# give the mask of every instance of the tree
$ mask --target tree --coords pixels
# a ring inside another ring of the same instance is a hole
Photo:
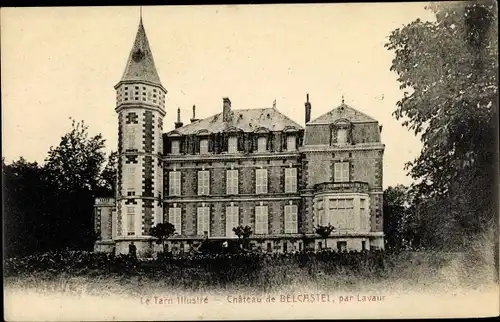
[[[409,229],[410,213],[411,198],[409,194],[409,188],[402,185],[398,185],[394,187],[388,187],[384,192],[383,198],[384,230],[386,238],[387,248],[398,250],[406,246],[412,242],[411,229]]]
[[[233,227],[233,232],[235,233],[239,240],[240,245],[244,244],[243,245],[243,247],[247,248],[248,246],[248,239],[252,234],[253,232],[251,227],[247,225],[246,226],[240,225],[236,226],[238,227]]]
[[[165,251],[165,244],[164,244],[167,239],[175,233],[175,229],[174,225],[168,222],[164,223],[159,223],[155,226],[150,229],[150,235],[156,238],[156,242],[157,244],[161,244],[162,246],[163,251]]]
[[[56,219],[52,231],[58,240],[58,247],[64,248],[69,247],[80,249],[91,249],[93,242],[93,222],[92,218],[94,198],[99,190],[101,173],[105,159],[104,147],[105,141],[100,134],[91,136],[83,121],[77,122],[72,119],[72,129],[62,137],[58,146],[50,148],[46,160],[45,169],[48,179],[48,185],[55,194],[51,196],[50,215]]]
[[[496,156],[496,129],[498,118],[498,88],[496,76],[498,72],[498,20],[495,2],[450,2],[433,4],[427,8],[435,14],[436,21],[424,22],[419,19],[392,32],[386,47],[396,53],[391,68],[398,76],[404,95],[398,103],[394,116],[417,135],[421,135],[423,146],[421,153],[415,160],[407,163],[406,168],[417,183],[412,186],[421,229],[435,247],[442,241],[445,247],[459,245],[491,224],[497,223],[492,217],[496,212],[494,191],[498,164]],[[447,237],[452,235],[464,237],[452,240]],[[438,227],[431,223],[442,223]]]
[[[118,153],[116,151],[112,151],[108,157],[108,160],[105,167],[102,171],[100,175],[100,184],[99,195],[106,196],[115,197],[116,192],[117,172]]]
[[[320,235],[320,237],[324,239],[325,243],[325,248],[329,248],[327,246],[327,239],[330,235],[335,229],[331,224],[326,225],[328,226],[324,226],[318,225],[320,226],[315,227],[315,233],[319,235]]]
[[[50,148],[46,162],[46,168],[49,172],[55,185],[62,191],[77,191],[84,189],[90,191],[94,191],[98,189],[101,169],[105,159],[105,154],[103,150],[105,146],[105,141],[100,133],[91,137],[87,127],[83,121],[77,122],[72,119],[72,129],[62,137],[58,146]]]
[[[22,158],[7,165],[3,159],[2,165],[4,213],[4,218],[5,254],[7,257],[24,255],[38,251],[44,251],[54,246],[57,241],[53,236],[51,229],[53,226],[54,221],[48,210],[48,204],[52,192],[47,184],[44,168],[36,162],[30,162]]]

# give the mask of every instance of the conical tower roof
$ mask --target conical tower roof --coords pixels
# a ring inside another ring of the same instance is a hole
[[[121,79],[121,82],[130,81],[143,81],[156,84],[161,86],[161,82],[155,66],[153,56],[148,41],[141,17],[135,40],[128,59],[125,70]]]

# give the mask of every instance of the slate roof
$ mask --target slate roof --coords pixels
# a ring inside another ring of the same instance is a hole
[[[326,113],[307,123],[308,124],[329,124],[334,122],[339,119],[343,118],[348,120],[353,123],[362,122],[378,122],[375,119],[351,107],[346,104],[342,103],[342,104],[330,111]]]
[[[160,79],[156,69],[153,57],[141,18],[135,40],[128,59],[125,70],[121,79],[121,81],[144,81],[156,84],[161,85]]]
[[[218,133],[234,127],[245,132],[252,132],[262,127],[270,131],[282,131],[287,127],[291,127],[298,130],[303,129],[301,126],[280,112],[275,108],[257,108],[253,109],[233,109],[231,112],[232,117],[230,122],[223,122],[223,116],[221,112],[217,114],[194,122],[174,130],[184,135],[191,134],[195,134],[201,130],[206,130],[211,133]]]

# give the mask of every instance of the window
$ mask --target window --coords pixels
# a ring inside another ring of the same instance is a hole
[[[337,182],[349,182],[349,162],[336,162],[334,166],[334,181]]]
[[[136,149],[136,131],[135,127],[131,126],[127,126],[125,131],[126,143],[126,149]]]
[[[173,171],[169,172],[169,195],[172,196],[180,196],[181,194],[181,172],[179,171]]]
[[[256,193],[259,194],[267,193],[267,188],[268,184],[267,179],[267,169],[256,169]]]
[[[347,142],[347,129],[343,128],[338,128],[337,133],[337,143],[340,144],[346,144]]]
[[[228,142],[228,153],[237,153],[238,151],[238,138],[233,136],[234,137],[229,137]]]
[[[127,207],[127,235],[134,235],[135,233],[135,211],[134,207]]]
[[[182,232],[182,223],[181,212],[181,208],[173,207],[175,208],[169,208],[169,217],[168,222],[175,226],[175,233],[177,234],[181,234]]]
[[[229,206],[227,207],[226,208],[226,237],[236,237],[235,232],[234,234],[233,228],[238,226],[239,224],[239,208],[236,206]]]
[[[205,207],[198,207],[197,212],[197,234],[200,235],[205,235],[205,231],[209,236],[210,234],[210,218],[209,207],[203,206]]]
[[[208,139],[201,139],[200,142],[200,154],[208,154]]]
[[[238,170],[227,170],[226,173],[226,194],[230,195],[234,195],[238,194]]]
[[[263,136],[260,136],[258,139],[258,152],[265,152],[267,149],[267,138]]]
[[[297,206],[295,205],[286,205],[285,208],[285,233],[297,233]]]
[[[174,140],[172,141],[171,142],[171,154],[176,155],[180,154],[180,142],[178,140]]]
[[[205,170],[201,171],[198,171],[198,195],[208,195],[210,191],[209,187],[210,181],[209,175],[209,171]]]
[[[337,241],[337,249],[339,252],[343,252],[347,250],[347,242],[343,241],[339,241],[338,243]]]
[[[256,206],[255,209],[255,234],[268,234],[268,207],[266,206]]]
[[[124,185],[128,191],[134,191],[136,187],[135,188],[136,184],[135,170],[136,170],[134,166],[129,166],[128,168],[127,166],[126,183],[125,185]]]
[[[318,224],[324,226],[328,225],[328,223],[329,219],[328,219],[324,209],[324,203],[322,199],[317,202]]]
[[[296,137],[293,135],[288,135],[287,138],[287,151],[295,151],[296,149]]]
[[[353,199],[329,199],[330,215],[330,221],[335,228],[343,230],[349,230],[354,229],[354,214],[353,212],[354,208]]]
[[[285,192],[288,193],[292,193],[297,192],[297,169],[295,168],[285,168]]]

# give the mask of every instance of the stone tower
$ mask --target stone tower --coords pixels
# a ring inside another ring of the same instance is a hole
[[[118,178],[116,202],[116,253],[128,253],[128,246],[132,241],[137,246],[137,252],[143,254],[149,251],[152,244],[149,232],[151,227],[163,221],[162,195],[163,191],[163,175],[161,155],[163,150],[162,127],[165,114],[165,96],[167,91],[162,85],[158,75],[141,17],[135,40],[129,55],[125,70],[121,79],[115,87],[116,93],[116,106],[115,110],[118,116]]]

